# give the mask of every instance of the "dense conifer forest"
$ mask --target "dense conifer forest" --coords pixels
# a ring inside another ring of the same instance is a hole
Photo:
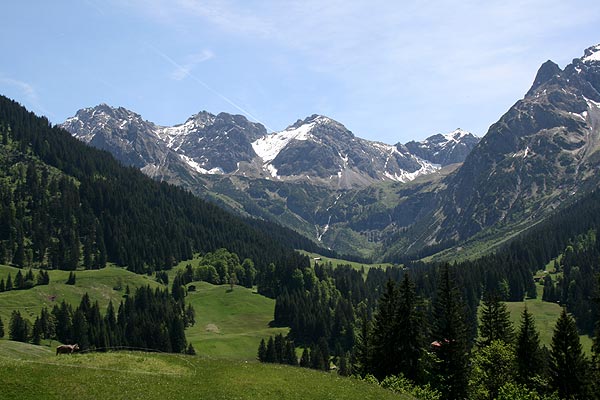
[[[135,169],[124,167],[107,153],[88,147],[61,129],[51,126],[47,119],[35,116],[13,101],[0,97],[0,229],[0,261],[22,267],[36,266],[74,270],[79,267],[100,269],[109,261],[139,273],[171,268],[178,261],[191,258],[194,253],[203,253],[225,247],[242,257],[253,259],[260,270],[272,263],[279,265],[307,265],[307,260],[293,252],[293,247],[319,250],[315,244],[293,232],[267,223],[255,221],[245,222],[179,188],[151,180]]]

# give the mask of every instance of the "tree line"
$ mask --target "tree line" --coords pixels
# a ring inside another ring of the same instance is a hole
[[[18,311],[13,311],[9,323],[9,338],[12,340],[39,344],[41,340],[56,340],[62,343],[71,344],[77,343],[82,351],[88,350],[105,351],[111,349],[127,348],[180,353],[184,352],[195,353],[192,344],[187,342],[184,329],[195,323],[195,313],[190,303],[186,308],[182,299],[177,300],[165,289],[143,286],[136,289],[132,294],[127,286],[125,298],[116,309],[111,300],[103,314],[97,301],[92,303],[87,293],[83,295],[78,306],[74,308],[63,300],[60,304],[54,305],[52,309],[43,308],[33,324]]]
[[[357,316],[355,342],[348,353],[329,353],[329,346],[324,337],[306,347],[299,362],[285,357],[287,346],[293,346],[293,331],[286,337],[270,338],[266,345],[264,339],[258,349],[258,360],[265,362],[277,362],[329,371],[332,360],[342,375],[353,374],[374,382],[383,382],[403,393],[421,393],[427,398],[464,399],[537,399],[574,398],[589,399],[598,398],[600,377],[600,323],[596,329],[592,358],[588,359],[583,352],[575,320],[564,307],[555,327],[550,348],[541,345],[533,315],[524,307],[516,332],[509,318],[509,313],[498,290],[484,292],[476,340],[469,340],[467,307],[457,281],[457,268],[446,264],[439,269],[436,275],[438,282],[434,296],[429,301],[418,295],[415,285],[409,274],[405,274],[399,283],[389,279],[371,317],[362,302]]]

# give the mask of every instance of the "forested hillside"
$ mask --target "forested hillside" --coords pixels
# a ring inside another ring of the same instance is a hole
[[[289,231],[263,223],[253,223],[254,227],[181,189],[152,180],[133,168],[124,167],[107,153],[86,146],[61,129],[51,126],[46,118],[37,117],[12,100],[0,97],[0,165],[0,261],[20,266],[41,266],[47,268],[75,269],[79,267],[100,268],[110,261],[136,272],[145,272],[170,268],[177,261],[191,258],[194,252],[206,252],[225,247],[242,257],[253,259],[259,269],[271,264],[307,265],[307,260],[292,251],[292,246],[316,248],[314,244]],[[268,235],[275,231],[282,245]]]

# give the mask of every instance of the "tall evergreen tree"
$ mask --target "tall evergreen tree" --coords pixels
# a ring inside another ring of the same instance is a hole
[[[397,339],[398,328],[397,323],[398,291],[393,280],[389,279],[385,287],[385,290],[378,302],[377,312],[374,317],[372,333],[372,373],[380,380],[389,375],[394,375],[397,370],[396,365],[399,359]]]
[[[31,333],[31,329],[29,321],[24,318],[19,311],[12,311],[11,316],[9,327],[9,336],[10,340],[22,342],[26,342],[30,339]]]
[[[564,307],[556,324],[552,340],[550,358],[550,382],[553,389],[557,390],[561,398],[569,399],[573,398],[578,399],[588,398],[588,383],[587,379],[588,369],[588,363],[584,355],[576,326],[575,321],[567,312]]]
[[[304,347],[301,357],[300,362],[300,366],[306,368],[310,368],[311,363],[310,362],[310,358],[309,351],[307,347]]]
[[[5,334],[4,329],[4,325],[2,320],[0,316],[0,338],[3,338]]]
[[[264,338],[262,338],[260,343],[259,345],[258,352],[257,357],[258,355],[258,360],[261,362],[266,362],[267,354],[267,350]]]
[[[290,365],[295,366],[299,365],[298,364],[298,360],[297,358],[293,341],[287,340],[285,342],[285,351],[284,358],[283,362]]]
[[[265,361],[269,363],[273,363],[277,362],[277,356],[274,341],[272,335],[268,340],[266,349],[267,349],[266,353],[266,357]]]
[[[465,312],[465,307],[450,270],[449,263],[441,266],[437,292],[433,305],[433,319],[432,336],[434,340],[432,346],[438,359],[434,366],[434,372],[436,377],[438,390],[443,393],[448,400],[466,399],[468,382],[468,352],[466,335]]]
[[[397,362],[397,368],[394,372],[395,376],[399,373],[414,381],[418,381],[422,376],[422,366],[419,364],[423,353],[425,326],[420,302],[415,291],[415,287],[408,274],[404,274],[403,280],[401,282],[398,289],[398,302],[395,315],[396,325],[397,346],[396,351],[398,357]]]
[[[533,316],[528,310],[526,306],[522,312],[519,330],[517,336],[515,353],[518,373],[517,377],[522,383],[526,384],[530,383],[532,378],[542,373],[543,363],[541,351],[539,334],[535,326],[535,321]]]
[[[361,303],[358,308],[359,320],[359,331],[357,335],[357,340],[354,349],[352,369],[361,376],[364,376],[371,372],[372,347],[371,344],[371,321],[369,320],[367,308],[365,304]]]
[[[492,341],[501,340],[507,343],[511,343],[514,338],[514,330],[510,318],[510,313],[507,308],[505,303],[501,302],[499,294],[493,293],[486,293],[483,302],[481,316],[481,322],[479,326],[480,345],[485,346],[490,345]]]

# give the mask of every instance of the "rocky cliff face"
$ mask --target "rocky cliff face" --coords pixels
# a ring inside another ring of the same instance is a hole
[[[110,151],[125,164],[134,166],[155,177],[172,177],[183,171],[187,174],[216,174],[296,182],[301,181],[337,189],[359,188],[381,181],[407,182],[419,176],[431,173],[450,162],[460,162],[477,141],[474,136],[463,131],[458,131],[450,135],[438,135],[442,139],[430,138],[421,143],[411,142],[413,150],[401,144],[394,146],[358,138],[340,123],[324,116],[316,115],[298,121],[283,131],[268,134],[263,125],[249,121],[243,116],[224,113],[214,115],[204,111],[190,117],[185,123],[167,128],[144,120],[139,115],[123,108],[113,108],[103,104],[93,108],[82,109],[61,126],[89,144]]]
[[[558,207],[565,200],[598,184],[600,153],[600,45],[587,49],[583,58],[576,59],[563,70],[550,61],[542,65],[531,88],[523,99],[519,101],[496,123],[491,128],[475,149],[469,155],[460,170],[448,182],[447,201],[443,208],[447,219],[444,230],[448,232],[455,229],[458,220],[457,236],[462,239],[497,223],[509,223],[524,218],[535,219]]]

